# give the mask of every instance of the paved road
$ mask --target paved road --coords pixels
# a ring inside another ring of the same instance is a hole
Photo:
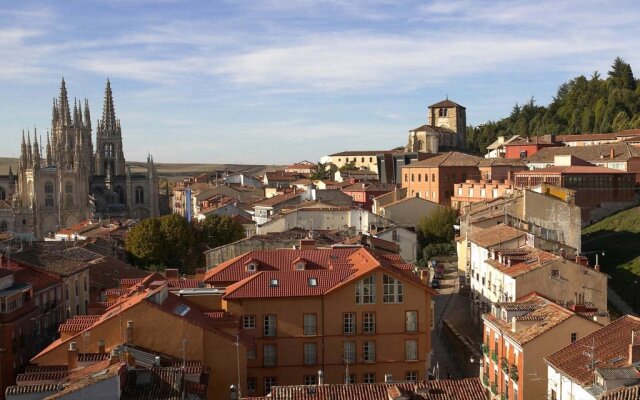
[[[460,350],[461,342],[457,341],[454,335],[448,334],[444,328],[444,320],[449,321],[462,335],[477,343],[471,345],[478,348],[481,338],[481,328],[473,324],[470,317],[470,302],[466,292],[460,293],[458,277],[457,262],[445,263],[446,272],[445,277],[441,282],[443,288],[439,289],[440,294],[434,298],[435,306],[436,329],[432,332],[432,367],[439,366],[439,378],[443,379],[448,377],[455,378],[478,376],[477,367],[470,363],[470,358],[467,353]]]

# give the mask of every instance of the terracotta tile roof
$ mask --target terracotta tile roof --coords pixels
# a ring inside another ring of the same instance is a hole
[[[457,167],[461,166],[468,167],[477,167],[484,158],[460,152],[447,152],[431,158],[413,163],[402,167],[403,168],[414,168],[425,167],[429,168],[440,167]]]
[[[369,151],[345,151],[337,153],[331,154],[330,155],[331,157],[340,156],[369,156],[369,155],[373,156],[378,154],[382,154],[393,153],[393,151],[389,150],[371,150]]]
[[[65,256],[62,251],[47,250],[37,246],[32,248],[26,248],[24,251],[12,254],[12,260],[53,273],[64,277],[73,275],[88,268],[88,263]]]
[[[384,383],[366,384],[332,384],[312,386],[299,385],[295,386],[277,386],[273,388],[270,397],[263,397],[259,399],[284,400],[333,400],[337,399],[362,400],[387,400],[398,397],[397,395],[406,396],[406,400],[482,400],[486,399],[483,386],[478,378],[457,379],[449,379],[415,382]]]
[[[128,371],[129,377],[123,390],[120,399],[125,400],[153,400],[157,399],[170,400],[180,400],[186,398],[205,398],[207,391],[207,384],[196,383],[188,380],[184,380],[184,373],[180,367],[153,367],[150,371],[150,381],[146,384],[137,384],[136,379],[132,379],[135,375],[135,370]],[[179,382],[184,382],[184,393],[179,388]],[[200,380],[206,382],[209,380],[205,378]]]
[[[63,389],[63,385],[59,383],[46,383],[48,384],[43,384],[20,386],[8,386],[5,392],[5,395],[12,395],[16,396],[20,395],[42,393],[53,393],[58,392]]]
[[[539,268],[552,262],[560,260],[560,257],[539,249],[528,246],[522,246],[514,251],[494,249],[495,252],[502,253],[503,257],[502,263],[498,260],[488,259],[485,262],[507,275],[514,278]]]
[[[79,332],[91,326],[100,319],[100,315],[78,315],[67,320],[63,323],[58,326],[58,332]]]
[[[167,282],[170,289],[180,289],[193,288],[197,288],[202,286],[202,281],[195,279],[168,279]]]
[[[525,171],[518,171],[513,173],[515,179],[519,176],[540,175],[546,174],[549,175],[588,174],[630,174],[625,171],[602,167],[596,166],[577,166],[555,166]]]
[[[246,264],[252,259],[258,263],[258,271],[273,270],[294,270],[293,262],[296,258],[301,257],[308,260],[307,269],[326,269],[332,266],[350,268],[351,264],[349,257],[359,249],[355,248],[337,248],[335,249],[321,249],[305,250],[287,249],[265,250],[253,251],[234,258],[226,262],[222,263],[208,271],[205,276],[205,282],[213,285],[217,282],[237,282],[252,275],[252,273],[246,271]]]
[[[371,184],[363,183],[356,183],[349,186],[343,188],[342,191],[347,192],[389,192],[393,191],[397,189],[397,185],[388,183],[369,183]]]
[[[78,362],[81,363],[91,363],[98,362],[109,359],[110,358],[110,354],[105,352],[106,353],[79,353],[78,356]]]
[[[255,221],[251,220],[251,219],[239,214],[236,214],[231,217],[232,221],[245,225],[246,224],[255,224]]]
[[[520,136],[518,135],[514,135],[509,138],[504,140],[504,142],[500,142],[500,141],[501,140],[497,139],[491,144],[486,147],[487,150],[492,150],[498,148],[502,146],[506,143],[509,143],[520,138]]]
[[[429,108],[444,108],[459,107],[465,109],[465,107],[452,101],[447,98],[447,99],[440,101],[429,106]]]
[[[593,163],[609,161],[626,161],[632,157],[640,157],[640,149],[623,142],[616,143],[588,146],[578,146],[570,147],[568,146],[543,148],[528,158],[528,163],[553,163],[555,155],[572,155],[576,157]],[[615,154],[613,159],[610,158],[611,149],[613,149]]]
[[[634,386],[617,388],[606,392],[597,398],[599,400],[636,400],[640,399],[640,385],[636,385]]]
[[[593,346],[593,361],[597,363],[597,368],[611,368],[628,366],[628,353],[633,331],[640,331],[640,318],[629,315],[625,315],[596,331],[580,339],[574,343],[546,357],[547,363],[567,376],[574,381],[583,386],[588,386],[594,381],[594,372],[590,367],[591,358],[589,349]]]
[[[44,366],[40,366],[34,365],[36,366],[26,366],[25,369],[25,374],[35,373],[37,374],[42,373],[61,372],[65,372],[69,369],[67,365],[56,365]]]
[[[496,317],[492,314],[487,314],[483,315],[483,319],[501,328],[504,335],[510,338],[517,343],[524,345],[532,340],[541,336],[570,318],[576,314],[553,302],[535,294],[531,296],[513,303],[523,302],[527,304],[527,307],[536,308],[524,316],[520,316],[520,321],[528,321],[534,323],[518,328],[514,333],[512,330],[512,321],[504,321],[501,317]],[[505,306],[505,302],[500,305]]]
[[[469,236],[469,241],[474,243],[483,248],[488,248],[525,236],[527,233],[503,224],[499,224],[479,231],[475,229]]]
[[[47,383],[54,383],[64,381],[69,375],[67,371],[59,371],[55,372],[43,372],[37,373],[21,374],[17,376],[16,381],[17,385],[27,385],[33,382],[39,382],[43,381]]]
[[[546,145],[555,144],[559,146],[562,144],[553,141],[551,135],[538,135],[536,136],[526,137],[522,137],[504,145],[505,146],[510,146],[533,145],[537,145],[535,144]]]
[[[295,198],[300,196],[304,191],[295,191],[297,192],[292,192],[280,195],[274,196],[270,198],[266,199],[254,204],[255,207],[271,207],[281,203]]]
[[[507,166],[522,167],[526,167],[527,164],[522,160],[518,159],[512,159],[497,157],[499,158],[492,158],[484,159],[478,163],[480,167],[490,167]]]
[[[93,290],[101,291],[102,290],[119,287],[123,279],[141,279],[149,275],[150,272],[139,269],[121,261],[113,257],[103,257],[99,260],[89,264],[89,271],[90,285]]]
[[[591,133],[589,134],[580,134],[558,135],[556,136],[556,140],[560,142],[582,141],[605,140],[616,140],[616,134],[612,133]]]

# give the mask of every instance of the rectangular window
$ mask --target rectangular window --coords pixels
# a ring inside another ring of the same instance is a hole
[[[351,373],[347,375],[344,375],[343,373],[343,380],[345,384],[355,384],[356,382],[356,375],[352,373]]]
[[[316,360],[316,343],[304,343],[303,347],[304,357],[304,364],[307,365],[315,365],[317,361]]]
[[[468,190],[469,194],[469,197],[473,197],[474,195],[474,190],[473,188],[469,188]]]
[[[363,333],[375,333],[376,328],[375,313],[373,312],[366,312],[364,313],[363,314]]]
[[[572,333],[571,334],[571,343],[573,343],[577,341],[577,334],[578,333],[574,332]]]
[[[275,344],[263,344],[263,367],[273,367],[277,365],[277,348]]]
[[[277,381],[276,377],[265,377],[264,380],[265,395],[270,393],[272,388],[273,387],[277,385]]]
[[[375,383],[376,381],[375,373],[371,372],[367,373],[364,373],[363,383]]]
[[[348,364],[352,364],[356,362],[356,345],[354,341],[346,341],[344,342],[343,343],[343,356],[344,362]]]
[[[462,187],[458,187],[460,188],[457,188],[457,194],[458,196],[462,196],[463,195],[463,191]]]
[[[267,337],[272,337],[276,336],[276,316],[274,315],[265,315],[264,318],[263,335]]]
[[[414,179],[414,174],[411,174],[411,182],[414,182],[415,178]]]
[[[304,335],[307,336],[317,335],[316,318],[316,314],[305,314],[303,315],[304,331]]]
[[[254,347],[252,348],[248,348],[246,354],[247,359],[254,360],[252,359],[256,359],[256,348]]]
[[[376,300],[375,275],[371,275],[357,282],[355,286],[356,294],[356,304],[375,304]]]
[[[355,334],[355,328],[356,318],[355,313],[344,313],[343,316],[343,334]]]
[[[304,385],[310,386],[311,385],[317,385],[317,375],[307,375],[305,376],[304,377]]]
[[[256,319],[254,315],[246,315],[242,317],[242,325],[243,329],[255,329],[255,327]]]
[[[375,342],[373,341],[364,341],[363,344],[363,358],[364,362],[375,362],[376,358],[375,347]]]
[[[257,378],[255,377],[248,377],[247,380],[247,389],[249,393],[255,393],[257,389]]]
[[[485,198],[486,196],[486,190],[485,188],[481,188],[480,191],[480,196],[481,198]]]
[[[417,340],[406,340],[405,343],[405,360],[408,361],[416,361],[418,358]]]
[[[411,382],[416,382],[418,379],[418,372],[416,371],[407,371],[405,374],[405,380]]]
[[[418,318],[417,311],[406,311],[405,314],[405,328],[406,332],[417,332],[418,330]]]
[[[385,274],[383,277],[383,303],[403,303],[403,283]]]
[[[498,189],[492,189],[492,196],[493,198],[497,198],[498,196]]]

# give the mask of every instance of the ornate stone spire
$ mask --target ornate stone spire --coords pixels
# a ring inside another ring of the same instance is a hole
[[[33,158],[32,148],[31,143],[30,137],[30,133],[28,130],[27,135],[27,146],[26,144],[27,152],[27,168],[32,168],[33,164],[32,162]]]
[[[85,97],[84,114],[84,121],[85,127],[91,128],[91,120],[89,108],[89,104],[87,99]]]
[[[102,127],[106,130],[110,130],[116,127],[117,120],[116,122],[114,103],[113,100],[112,92],[109,79],[107,79],[104,98],[104,103],[102,117]]]
[[[59,117],[58,104],[56,99],[54,97],[53,101],[52,112],[52,126],[55,126],[59,121]]]
[[[46,165],[49,166],[53,164],[52,161],[52,151],[51,147],[49,131],[47,131],[46,138],[47,138],[46,149]]]
[[[24,130],[22,130],[21,154],[20,159],[20,166],[21,172],[25,169],[27,168],[27,153],[25,137]]]
[[[37,130],[34,126],[34,133],[33,154],[33,168],[36,169],[40,167],[41,165],[41,158],[39,145],[37,137]]]
[[[62,77],[61,85],[59,101],[58,102],[60,117],[62,119],[62,123],[67,126],[71,125],[71,120],[69,104],[66,86],[64,79]]]

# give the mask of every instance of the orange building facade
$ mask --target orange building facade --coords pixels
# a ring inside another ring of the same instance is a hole
[[[208,283],[227,280],[232,276],[250,275],[227,287],[223,300],[225,309],[239,317],[242,334],[254,336],[256,347],[247,351],[247,384],[242,393],[254,396],[268,394],[272,386],[318,384],[318,375],[321,370],[324,384],[384,382],[385,376],[391,375],[393,379],[414,381],[426,379],[427,367],[430,363],[432,315],[431,296],[436,293],[422,282],[398,256],[387,258],[356,247],[344,249],[287,250],[257,251],[238,257],[211,270],[207,275]]]

